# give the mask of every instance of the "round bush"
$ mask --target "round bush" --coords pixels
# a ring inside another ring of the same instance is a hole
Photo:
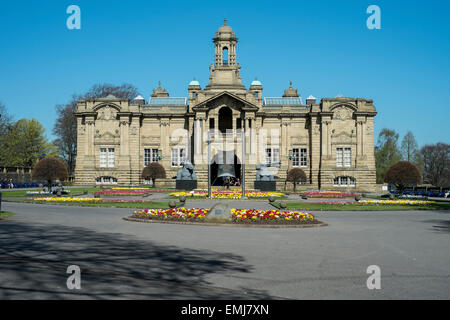
[[[287,205],[285,201],[281,201],[280,204],[280,208],[285,209],[287,208]]]
[[[307,198],[307,196],[306,195],[302,195],[302,199],[306,200]]]
[[[389,197],[390,200],[394,200],[394,195],[392,194],[390,194]]]
[[[271,196],[268,198],[269,202],[273,203],[275,201],[275,197],[273,196]]]
[[[361,199],[361,197],[359,196],[355,196],[355,201],[360,201]]]
[[[87,195],[88,193],[88,192],[85,188],[83,191],[83,195]]]
[[[180,202],[183,203],[186,201],[186,196],[180,196],[179,199]]]
[[[364,192],[363,194],[362,192],[361,197],[367,197],[367,196]]]

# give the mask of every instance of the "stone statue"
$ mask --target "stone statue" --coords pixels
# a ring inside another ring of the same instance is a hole
[[[185,190],[193,190],[197,188],[197,179],[196,174],[194,170],[194,166],[191,162],[187,161],[185,161],[182,165],[182,169],[178,170],[176,178],[176,189]]]
[[[272,172],[269,170],[267,165],[257,165],[256,168],[257,171],[256,176],[256,181],[274,181],[274,177]]]
[[[179,180],[197,180],[196,174],[194,170],[194,167],[192,163],[188,161],[184,161],[182,169],[178,170],[176,179]]]

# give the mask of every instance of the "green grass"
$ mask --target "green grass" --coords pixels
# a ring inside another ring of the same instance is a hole
[[[304,210],[327,211],[379,211],[422,210],[450,210],[450,203],[439,203],[428,205],[381,205],[349,204],[323,204],[300,202],[286,202],[288,210]],[[274,204],[279,208],[279,201]]]
[[[0,220],[12,215],[15,215],[15,213],[3,211],[0,211]]]
[[[35,188],[37,189],[23,190],[2,190],[2,197],[27,197],[26,193],[30,191],[40,191],[43,189],[39,188]],[[85,188],[71,188],[66,190],[70,190],[70,194],[64,196],[73,196],[82,195],[85,189],[89,192],[87,193],[92,193],[96,191],[100,191],[100,188],[96,187],[89,187]]]
[[[18,202],[22,203],[43,204],[56,205],[73,206],[96,207],[107,207],[130,208],[134,208],[138,209],[143,208],[169,208],[168,202],[162,201],[155,202],[151,201],[145,202],[139,202],[135,203],[131,202],[110,202],[106,201],[100,202],[57,202],[35,201],[24,198],[17,198],[15,199],[4,199],[5,202]]]

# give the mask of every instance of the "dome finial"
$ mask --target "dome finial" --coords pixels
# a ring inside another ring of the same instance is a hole
[[[224,20],[224,25],[226,25],[227,21],[226,17]]]

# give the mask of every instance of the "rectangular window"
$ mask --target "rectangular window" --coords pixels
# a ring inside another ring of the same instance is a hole
[[[114,167],[115,161],[115,159],[114,148],[108,148],[108,167]]]
[[[349,185],[351,186],[355,186],[355,179],[352,177],[350,177],[349,180]]]
[[[159,160],[159,153],[158,149],[152,149],[152,162],[158,162]]]
[[[173,149],[172,150],[172,166],[177,167],[182,165],[182,164],[185,160],[186,155],[185,154],[185,149],[183,148],[175,148]]]
[[[294,148],[293,151],[292,155],[293,157],[292,162],[294,167],[295,166],[299,166],[299,150],[298,148]]]
[[[343,163],[343,148],[337,148],[336,151],[336,166],[338,167],[342,167]]]
[[[271,164],[272,150],[269,148],[267,148],[266,151],[266,165],[270,166]]]
[[[340,177],[340,185],[343,186],[347,186],[348,182],[348,177],[344,176],[342,177]]]
[[[272,155],[272,162],[275,163],[279,163],[280,161],[280,156],[279,149],[277,148],[273,148]]]
[[[351,148],[345,148],[344,151],[344,166],[346,167],[350,167],[351,165]]]
[[[172,164],[173,168],[174,166],[178,166],[178,149],[172,149]]]
[[[307,166],[307,149],[305,148],[303,148],[299,151],[301,151],[300,156],[300,166]]]
[[[148,166],[150,162],[151,158],[150,160],[150,149],[144,149],[144,166]]]
[[[100,167],[106,167],[106,161],[107,153],[106,148],[100,148]]]

